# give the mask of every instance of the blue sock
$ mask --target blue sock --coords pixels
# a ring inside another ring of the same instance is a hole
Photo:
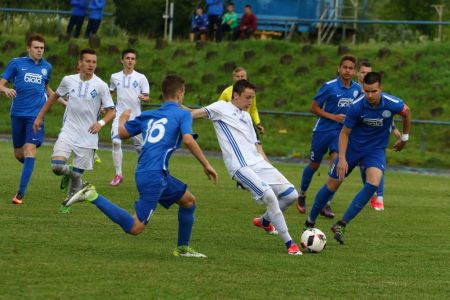
[[[95,205],[109,218],[114,222],[121,226],[123,230],[128,234],[132,228],[134,223],[134,219],[132,215],[127,211],[121,208],[107,199],[100,194],[97,199],[91,202]]]
[[[384,195],[384,174],[382,177],[379,185],[376,192],[377,194],[377,196],[379,196],[383,197]]]
[[[304,169],[301,181],[301,185],[300,188],[302,192],[306,192],[307,191],[312,180],[313,176],[316,171],[317,170],[312,169],[308,164]]]
[[[261,217],[261,222],[264,227],[266,227],[270,225],[270,221],[267,220],[263,217]]]
[[[289,247],[294,243],[292,242],[294,241],[290,240],[289,241],[285,243],[286,246],[289,250]]]
[[[309,220],[314,223],[322,209],[333,196],[335,193],[327,188],[326,183],[318,192],[315,198],[315,200],[310,212],[309,216]]]
[[[369,183],[365,183],[362,189],[361,190],[355,197],[352,201],[350,205],[347,209],[343,216],[343,220],[347,223],[349,223],[364,207],[377,189],[377,186],[375,186]]]
[[[177,245],[180,246],[188,246],[189,244],[190,239],[193,225],[194,221],[194,213],[196,206],[194,202],[194,205],[188,208],[180,207],[182,206],[179,207],[178,216],[178,220],[179,224],[178,229],[178,241]]]
[[[360,167],[360,172],[363,185],[364,183],[365,185],[366,179],[365,169],[362,167]]]
[[[24,162],[24,164],[22,168],[22,171],[20,183],[18,191],[21,195],[25,195],[26,190],[32,175],[34,168],[35,162],[35,158],[33,157],[25,157]]]

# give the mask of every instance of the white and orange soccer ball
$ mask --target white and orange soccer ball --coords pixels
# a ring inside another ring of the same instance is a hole
[[[326,242],[327,240],[325,235],[320,229],[316,228],[311,228],[304,231],[301,236],[301,244],[302,248],[310,252],[317,253],[321,252],[324,248],[326,246]]]

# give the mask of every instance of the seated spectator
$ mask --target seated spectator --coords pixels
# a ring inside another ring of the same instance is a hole
[[[208,17],[203,11],[202,7],[198,6],[200,7],[197,7],[195,12],[192,17],[191,25],[192,29],[191,28],[190,39],[192,43],[199,35],[201,41],[205,41],[206,39],[206,35],[208,28]]]
[[[222,32],[226,32],[230,31],[232,35],[233,37],[234,35],[236,30],[238,30],[238,19],[237,15],[234,11],[234,5],[233,3],[229,3],[227,7],[227,13],[224,14],[222,20]]]
[[[238,32],[237,30],[234,39],[238,39],[237,38],[239,35],[241,39],[249,39],[257,29],[257,20],[256,15],[252,13],[251,6],[247,4],[245,7],[245,10],[241,20],[241,21]]]

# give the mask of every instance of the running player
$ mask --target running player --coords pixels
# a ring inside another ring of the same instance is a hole
[[[174,203],[179,204],[178,219],[179,224],[178,231],[178,244],[172,255],[187,257],[206,257],[205,255],[196,251],[189,245],[194,219],[194,212],[196,207],[195,198],[187,189],[187,185],[169,174],[168,165],[171,154],[179,147],[181,140],[202,165],[207,176],[217,182],[217,174],[208,161],[192,135],[192,118],[189,112],[179,107],[184,98],[185,87],[183,79],[175,75],[167,75],[162,84],[162,92],[165,102],[159,109],[145,111],[133,120],[129,120],[132,112],[128,108],[119,118],[119,134],[122,139],[142,134],[144,142],[139,158],[135,174],[136,187],[139,192],[139,198],[135,203],[135,212],[134,216],[97,193],[93,185],[89,185],[77,193],[66,202],[66,207],[78,202],[87,200],[96,206],[109,218],[116,223],[127,233],[137,235],[143,231],[154,213],[158,202],[167,209]]]
[[[363,187],[352,201],[341,219],[333,225],[332,230],[335,238],[339,243],[344,244],[344,232],[347,224],[359,214],[377,189],[386,166],[385,150],[388,143],[394,114],[399,114],[403,119],[403,133],[394,146],[395,151],[401,151],[408,141],[411,122],[411,117],[409,109],[403,101],[396,97],[382,92],[380,74],[372,72],[364,76],[363,85],[364,95],[355,100],[347,112],[344,124],[339,137],[339,155],[333,165],[326,183],[318,192],[304,229],[314,227],[318,215],[320,211],[339,188],[345,177],[349,175],[355,166],[361,164],[365,166],[366,181]]]
[[[54,145],[51,163],[52,171],[59,176],[63,176],[61,187],[64,189],[68,187],[68,198],[82,188],[82,175],[85,170],[91,170],[93,167],[93,160],[94,154],[98,146],[98,133],[105,124],[111,121],[115,117],[114,105],[107,84],[94,74],[97,63],[97,57],[95,51],[91,49],[84,49],[80,52],[79,61],[80,70],[79,74],[70,75],[63,78],[57,90],[49,98],[37,117],[34,123],[35,132],[39,132],[42,120],[49,109],[56,102],[59,97],[68,97],[68,102],[64,117],[64,122],[57,140]],[[98,120],[98,116],[101,106],[105,109],[106,113],[103,119]],[[67,161],[72,153],[74,153],[73,166],[67,165]],[[62,209],[64,213],[69,211]]]
[[[229,102],[220,100],[203,108],[191,110],[194,118],[208,118],[213,121],[214,126],[225,164],[230,176],[235,180],[239,182],[250,192],[257,203],[264,203],[267,209],[264,215],[253,220],[253,224],[272,234],[280,234],[288,250],[288,254],[297,255],[302,254],[290,235],[282,212],[297,200],[298,194],[293,185],[275,168],[265,159],[255,133],[250,116],[247,111],[255,96],[255,86],[246,80],[239,80],[233,86],[233,99]]]
[[[338,77],[323,84],[313,101],[311,107],[311,112],[318,116],[313,132],[310,154],[310,162],[304,169],[300,185],[299,197],[297,203],[297,208],[300,213],[306,213],[306,193],[312,180],[314,174],[318,169],[325,154],[329,152],[333,162],[337,156],[339,135],[346,112],[353,102],[361,93],[361,88],[357,83],[352,80],[356,72],[356,58],[350,55],[346,55],[341,58],[338,70]],[[320,213],[327,218],[333,218],[334,214],[328,202]]]
[[[115,170],[115,174],[111,182],[111,186],[117,186],[123,181],[122,168],[122,164],[123,154],[121,144],[122,142],[119,136],[118,129],[119,116],[127,109],[131,109],[130,121],[141,114],[141,101],[149,102],[150,84],[145,76],[134,69],[137,61],[137,52],[133,49],[127,49],[122,52],[121,62],[123,66],[123,70],[117,73],[111,74],[110,85],[110,89],[111,93],[117,93],[116,116],[112,124],[111,136],[112,142],[112,157]],[[141,134],[131,137],[135,150],[140,153],[143,143]]]
[[[19,162],[23,164],[20,182],[18,190],[12,199],[12,204],[22,204],[29,183],[34,169],[37,148],[41,146],[44,136],[44,124],[42,124],[42,130],[38,132],[33,132],[33,123],[36,117],[43,106],[47,98],[52,92],[48,85],[52,69],[51,65],[43,57],[45,42],[44,38],[40,35],[36,34],[31,34],[27,40],[27,46],[28,56],[12,59],[7,66],[1,76],[0,83],[0,91],[13,100],[10,111],[11,117],[11,128],[14,151],[14,155]],[[11,89],[6,87],[7,82],[12,82],[15,86]]]

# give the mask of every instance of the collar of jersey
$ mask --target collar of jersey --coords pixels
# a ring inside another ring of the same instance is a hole
[[[165,101],[162,106],[164,107],[171,106],[175,106],[179,107],[179,104],[177,102],[173,101]]]
[[[43,58],[40,59],[37,64],[35,64],[34,60],[29,56],[27,56],[25,57],[27,61],[29,61],[34,64],[37,65],[40,65],[42,63],[43,59]]]
[[[347,88],[343,83],[340,77],[341,76],[337,76],[337,82],[340,88],[347,89],[351,89],[353,86],[354,82],[355,81],[351,80],[351,83],[349,87]]]

